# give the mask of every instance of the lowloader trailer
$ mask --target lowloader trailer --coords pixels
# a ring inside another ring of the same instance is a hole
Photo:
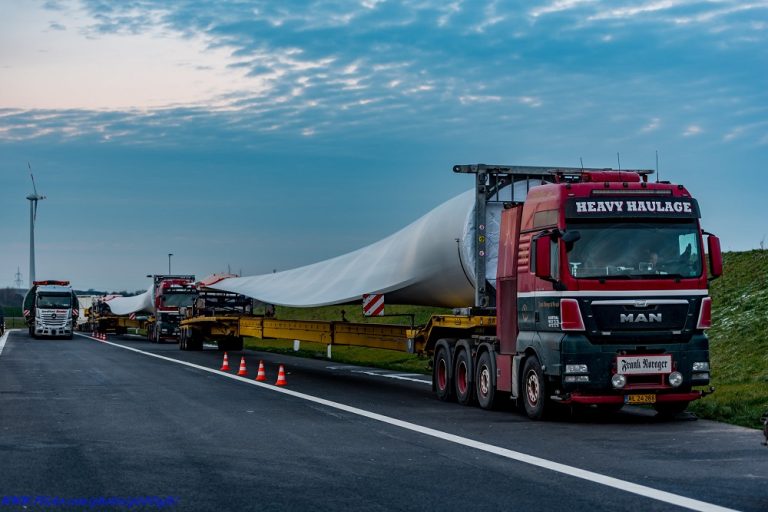
[[[439,399],[492,409],[501,397],[514,399],[531,419],[541,419],[557,404],[594,406],[616,411],[626,404],[649,404],[666,416],[682,412],[689,403],[711,392],[708,341],[705,332],[711,325],[711,303],[707,283],[723,274],[719,238],[700,229],[698,203],[682,185],[648,181],[652,170],[626,170],[477,165],[455,165],[454,172],[475,175],[477,227],[475,276],[486,276],[486,206],[494,201],[503,203],[495,283],[479,278],[475,286],[475,306],[453,315],[436,315],[423,327],[337,322],[289,321],[250,315],[214,316],[191,316],[180,323],[190,337],[217,336],[294,339],[339,345],[370,346],[430,355],[434,390]],[[500,200],[502,190],[520,183],[532,184],[524,201]]]
[[[116,315],[111,312],[108,301],[103,298],[94,298],[91,306],[86,309],[85,313],[86,321],[79,326],[80,330],[101,333],[113,333],[117,335],[127,334],[130,328],[135,331],[145,330],[150,317],[146,314],[140,315],[133,314],[127,315]]]

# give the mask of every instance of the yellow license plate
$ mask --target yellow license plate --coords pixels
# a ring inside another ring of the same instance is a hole
[[[656,403],[656,394],[633,394],[631,395],[625,395],[624,400],[625,404],[652,404]]]

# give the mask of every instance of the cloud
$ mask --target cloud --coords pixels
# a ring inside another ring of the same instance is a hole
[[[685,137],[696,136],[701,134],[703,130],[700,126],[695,124],[692,124],[687,126],[682,134]]]
[[[661,119],[657,117],[651,119],[646,125],[641,128],[640,133],[649,133],[658,130],[661,125]]]

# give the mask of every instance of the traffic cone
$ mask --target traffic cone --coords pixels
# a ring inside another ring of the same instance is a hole
[[[230,369],[228,361],[228,356],[226,352],[225,351],[224,355],[222,367],[221,366],[220,371],[230,371]]]
[[[277,386],[283,386],[287,385],[287,384],[284,367],[283,365],[280,365],[277,380],[275,384]]]
[[[265,369],[263,361],[260,361],[257,375],[255,379],[256,381],[260,381],[262,382],[267,380],[265,372]]]
[[[239,376],[243,376],[247,375],[246,365],[244,356],[241,356],[241,360],[239,370],[237,374]]]

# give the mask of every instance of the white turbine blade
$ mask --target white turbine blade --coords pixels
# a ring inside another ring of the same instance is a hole
[[[36,185],[35,182],[31,167],[31,165],[28,161],[28,165],[30,172],[30,174],[33,186],[34,194],[37,195]]]

